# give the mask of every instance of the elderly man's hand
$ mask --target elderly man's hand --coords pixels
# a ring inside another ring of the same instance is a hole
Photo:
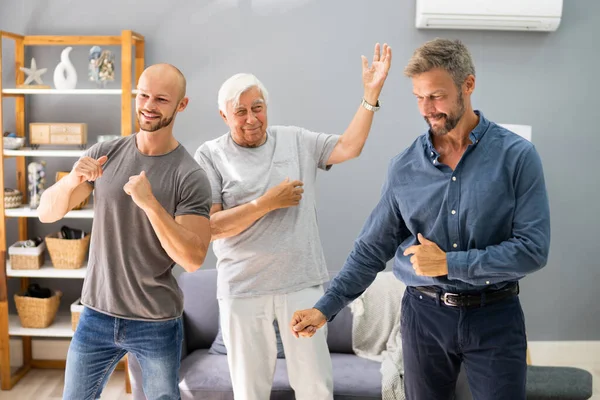
[[[383,51],[381,52],[379,42],[375,45],[373,61],[369,68],[367,57],[361,55],[362,61],[362,74],[365,94],[364,95],[365,100],[371,105],[375,105],[377,102],[384,83],[386,79],[391,65],[392,55],[391,47],[386,44],[383,45]]]

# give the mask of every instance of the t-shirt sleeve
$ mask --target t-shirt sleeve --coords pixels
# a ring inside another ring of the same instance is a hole
[[[198,169],[189,174],[184,180],[181,189],[181,196],[175,210],[175,216],[188,215],[199,215],[209,218],[212,205],[210,184],[206,174],[202,169]]]
[[[300,135],[303,143],[312,153],[319,169],[327,170],[332,167],[327,165],[327,161],[339,139],[340,135],[313,132],[305,129],[301,129]]]
[[[222,180],[220,175],[214,165],[208,146],[202,145],[196,152],[194,157],[196,161],[205,172],[209,182],[210,182],[210,187],[212,194],[212,204],[223,204],[222,195]]]

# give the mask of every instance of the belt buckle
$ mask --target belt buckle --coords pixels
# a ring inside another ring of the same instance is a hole
[[[448,298],[454,298],[458,299],[460,295],[455,293],[449,293],[447,292],[443,294],[442,299],[445,305],[449,306],[456,307],[458,306],[457,302],[453,304],[448,301]]]

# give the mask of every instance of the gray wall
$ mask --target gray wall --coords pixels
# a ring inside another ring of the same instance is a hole
[[[533,125],[533,139],[543,160],[552,210],[552,248],[547,267],[522,281],[522,296],[530,340],[600,340],[600,317],[596,300],[600,273],[596,254],[600,208],[598,201],[599,186],[594,167],[600,142],[596,115],[600,85],[595,72],[600,61],[598,44],[592,41],[600,36],[600,3],[595,0],[565,1],[562,24],[556,33],[536,33],[463,31],[419,31],[414,28],[414,1],[270,0],[158,1],[130,2],[107,0],[100,2],[59,0],[27,2],[0,0],[0,29],[24,34],[91,35],[118,35],[122,29],[132,29],[146,36],[146,63],[169,62],[179,66],[188,78],[189,108],[177,120],[175,134],[191,153],[202,143],[227,131],[217,112],[216,95],[220,84],[232,74],[246,70],[255,73],[269,88],[272,100],[269,110],[270,124],[297,124],[313,130],[340,133],[345,129],[362,96],[360,54],[370,57],[375,41],[387,42],[393,47],[394,59],[369,140],[361,157],[320,175],[318,209],[322,238],[329,269],[340,269],[365,218],[376,203],[389,159],[411,143],[425,128],[412,95],[410,81],[402,76],[402,69],[415,47],[437,36],[460,38],[470,47],[476,63],[478,81],[473,104],[496,122]],[[87,121],[92,136],[119,130],[119,97],[76,97],[40,96],[28,99],[29,120]],[[43,78],[50,84],[61,48],[36,48],[26,57],[36,56],[38,66],[50,68]],[[75,49],[72,59],[78,64],[80,88],[85,86],[87,47]],[[81,282],[51,282],[55,285],[70,286],[66,301],[77,297]],[[41,234],[57,229],[31,221],[31,229]],[[55,160],[49,168],[69,168],[68,160]],[[10,103],[4,125],[10,129],[13,119]],[[4,74],[5,86],[14,75],[10,68]],[[11,56],[13,50],[8,46],[3,56]],[[206,267],[215,265],[212,253]],[[81,221],[81,226],[89,227],[90,221]]]

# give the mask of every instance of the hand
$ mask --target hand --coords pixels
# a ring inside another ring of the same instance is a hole
[[[411,246],[404,251],[405,256],[413,254],[410,260],[417,275],[433,277],[448,275],[448,270],[446,253],[440,249],[437,244],[425,238],[422,234],[418,233],[417,237],[420,244]]]
[[[289,181],[288,177],[283,182],[276,186],[269,189],[263,196],[269,206],[269,209],[273,210],[277,209],[290,207],[298,205],[302,197],[303,191],[304,193],[303,184],[300,180]]]
[[[386,44],[383,45],[383,51],[380,56],[380,45],[378,42],[375,47],[372,65],[369,68],[367,59],[365,56],[361,56],[362,62],[362,70],[363,82],[365,93],[365,100],[370,104],[375,105],[377,102],[384,83],[387,77],[391,65],[392,55],[391,47]]]
[[[130,196],[137,206],[144,210],[154,201],[156,200],[153,195],[151,186],[149,180],[148,180],[144,171],[142,171],[139,175],[135,175],[130,177],[128,182],[124,185],[123,190]]]
[[[293,315],[290,323],[290,327],[294,336],[297,338],[300,336],[305,337],[312,337],[316,332],[320,328],[326,323],[326,317],[321,311],[315,308],[296,311]]]
[[[69,181],[75,186],[77,186],[86,181],[94,181],[101,177],[103,172],[102,167],[108,159],[107,156],[102,156],[96,160],[90,157],[82,157],[76,162],[68,176]]]

